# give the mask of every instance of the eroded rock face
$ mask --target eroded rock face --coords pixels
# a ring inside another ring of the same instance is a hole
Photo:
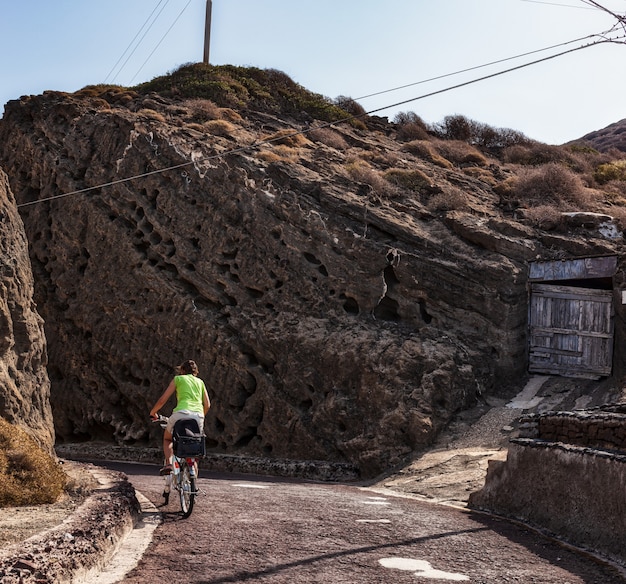
[[[50,385],[45,367],[47,360],[43,322],[33,301],[33,279],[28,252],[28,245],[22,221],[18,213],[13,195],[10,190],[6,174],[0,169],[0,415],[9,422],[21,426],[46,450],[51,451],[54,443],[54,433],[49,399]]]
[[[50,93],[9,103],[0,130],[0,158],[11,178],[29,236],[39,304],[46,322],[56,430],[60,440],[103,439],[131,443],[159,437],[147,420],[148,411],[169,381],[174,366],[186,358],[196,359],[214,404],[207,419],[208,444],[214,451],[358,463],[364,476],[379,473],[430,442],[454,412],[524,371],[526,344],[526,261],[539,255],[543,246],[532,230],[490,212],[496,197],[486,183],[458,170],[444,170],[399,149],[398,143],[384,134],[337,128],[346,147],[333,147],[310,140],[240,149],[292,125],[259,112],[213,126],[194,123],[193,109],[185,103],[127,93],[123,102],[113,93],[99,97]],[[420,169],[437,185],[436,192],[464,188],[478,212],[451,211],[441,216],[428,212],[416,194],[389,186],[379,190],[348,171],[351,157],[365,157],[383,168]],[[576,245],[592,254],[614,252],[613,245],[600,240]],[[558,249],[554,236],[547,245]]]

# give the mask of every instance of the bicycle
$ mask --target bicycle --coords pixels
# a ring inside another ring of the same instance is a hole
[[[177,421],[172,432],[174,453],[172,461],[172,472],[165,476],[165,485],[163,493],[164,505],[168,505],[171,489],[178,491],[183,518],[188,518],[193,510],[195,498],[199,493],[197,486],[198,464],[197,459],[205,455],[205,447],[204,436],[193,419],[184,419]],[[159,423],[162,428],[166,427],[168,421],[167,417],[160,415],[153,422]]]

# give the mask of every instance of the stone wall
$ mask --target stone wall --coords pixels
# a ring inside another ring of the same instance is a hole
[[[529,438],[608,450],[626,451],[626,405],[618,405],[610,407],[604,407],[591,410],[570,412],[551,412],[543,414],[536,414],[523,417],[520,421],[520,438]]]
[[[622,564],[626,564],[626,551],[623,544],[626,533],[626,449],[624,445],[624,430],[626,426],[626,415],[619,413],[619,407],[612,411],[558,412],[526,417],[522,421],[521,435],[530,436],[512,440],[506,461],[490,461],[485,486],[470,496],[469,506],[474,509],[486,511],[515,519],[536,527],[581,548],[587,549]]]

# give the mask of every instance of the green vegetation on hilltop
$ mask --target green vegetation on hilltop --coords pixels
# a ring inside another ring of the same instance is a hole
[[[209,99],[220,107],[261,111],[292,116],[298,118],[304,113],[316,119],[332,122],[349,117],[349,113],[324,96],[308,91],[282,72],[274,69],[261,69],[253,67],[242,67],[229,65],[217,66],[196,63],[184,65],[174,71],[132,88],[142,94],[153,92],[170,97],[197,98]]]

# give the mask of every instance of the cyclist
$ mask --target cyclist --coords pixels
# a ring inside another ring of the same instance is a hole
[[[165,460],[164,465],[160,471],[161,475],[171,474],[172,470],[171,462],[173,456],[172,433],[175,424],[178,420],[191,418],[197,421],[199,429],[203,430],[204,418],[210,407],[210,402],[206,388],[202,379],[198,377],[198,368],[194,360],[188,360],[175,369],[177,373],[150,412],[150,417],[154,420],[158,419],[159,410],[165,406],[169,398],[175,393],[177,402],[172,414],[164,431],[163,440],[163,449]]]

